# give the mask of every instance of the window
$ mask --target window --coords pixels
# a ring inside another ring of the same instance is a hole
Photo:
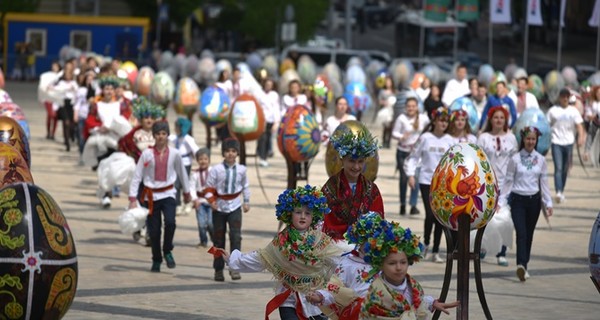
[[[91,31],[73,30],[70,34],[70,46],[81,50],[85,52],[91,51]]]
[[[45,56],[47,49],[47,31],[44,29],[26,29],[26,43],[30,43],[32,51],[36,56]]]

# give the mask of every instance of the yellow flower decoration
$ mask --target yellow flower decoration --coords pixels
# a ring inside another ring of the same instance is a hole
[[[491,173],[492,172],[489,172],[485,174],[485,180],[487,184],[492,184],[493,182],[493,177]]]
[[[452,208],[453,203],[450,199],[446,199],[445,201],[444,199],[443,205],[442,203],[444,210],[451,210]]]
[[[492,209],[494,206],[494,198],[489,198],[488,197],[487,202],[486,204],[488,209]]]
[[[477,151],[477,155],[479,159],[483,161],[487,159],[486,155],[483,150],[479,149]]]

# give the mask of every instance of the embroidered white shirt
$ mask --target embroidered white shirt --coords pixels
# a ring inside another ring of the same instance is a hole
[[[237,163],[230,168],[223,163],[211,167],[207,181],[207,187],[211,187],[216,189],[218,194],[224,195],[242,192],[244,204],[250,202],[250,191],[246,171],[246,166]],[[234,199],[230,200],[226,200],[218,198],[217,203],[218,211],[227,213],[232,212],[237,209],[242,205],[242,198],[238,196]]]
[[[542,200],[546,207],[552,207],[552,200],[547,177],[547,164],[544,156],[534,150],[530,153],[523,149],[511,157],[508,164],[504,188],[501,193],[500,200],[501,205],[506,204],[508,196],[511,192],[524,196],[531,196],[541,191]]]
[[[446,151],[455,143],[451,135],[445,134],[439,138],[430,132],[424,132],[419,138],[409,156],[405,162],[404,167],[407,176],[414,176],[419,162],[421,165],[418,184],[430,185],[431,183],[433,174],[440,160]]]
[[[418,115],[418,127],[415,131],[414,126],[415,121],[417,121],[417,116],[410,118],[404,114],[400,114],[397,118],[394,124],[392,131],[392,138],[398,140],[398,144],[397,149],[406,152],[410,152],[417,141],[421,133],[424,129],[429,123],[429,117],[425,113]],[[409,136],[405,139],[404,137],[406,133]]]
[[[512,132],[509,131],[501,135],[493,135],[489,132],[485,132],[480,135],[477,141],[477,145],[483,149],[487,156],[489,161],[494,169],[499,188],[502,194],[504,187],[504,181],[509,160],[518,150],[518,146],[516,138]]]

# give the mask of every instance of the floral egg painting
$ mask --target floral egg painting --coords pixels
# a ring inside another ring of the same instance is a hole
[[[55,201],[47,192],[36,186],[20,182],[0,189],[0,209],[1,215],[0,224],[3,231],[0,235],[0,281],[0,319],[61,319],[69,309],[76,293],[78,278],[78,264],[73,237],[65,217]]]
[[[470,230],[479,229],[486,225],[492,218],[497,208],[499,192],[496,176],[484,151],[475,144],[461,143],[452,146],[442,157],[433,175],[430,191],[430,203],[435,216],[441,224],[453,230],[458,230],[458,217],[462,214],[470,215]]]
[[[297,105],[288,109],[282,119],[278,131],[277,141],[280,152],[286,157],[293,162],[298,162],[307,161],[314,157],[318,153],[321,139],[321,135],[317,121],[311,111],[302,105]]]

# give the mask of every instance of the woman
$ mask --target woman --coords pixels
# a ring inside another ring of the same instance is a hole
[[[589,125],[585,144],[585,148],[584,159],[588,162],[590,153],[594,140],[597,131],[600,126],[600,86],[594,86],[591,91],[590,104],[587,106],[584,120],[589,122]],[[593,163],[598,163],[599,159],[592,159]]]
[[[380,111],[388,105],[388,99],[391,97],[395,97],[397,92],[396,92],[392,76],[388,75],[385,78],[384,87],[379,91],[378,96],[378,100]],[[383,141],[382,143],[385,148],[389,148],[390,144],[391,137],[392,125],[391,120],[390,123],[384,124],[383,129]]]
[[[48,99],[44,99],[43,103],[47,113],[46,120],[46,124],[47,134],[46,139],[50,140],[54,140],[54,137],[58,120],[57,116],[58,104],[53,102]],[[47,74],[49,75],[43,74],[40,78],[40,84],[42,81],[43,77],[53,78],[52,82],[56,81],[58,77],[61,70],[60,64],[56,61],[54,61],[51,66],[51,70]]]
[[[299,80],[294,79],[289,82],[288,87],[288,93],[284,95],[282,99],[281,111],[282,116],[288,109],[297,105],[307,105],[308,99],[306,95],[301,92],[301,84]]]
[[[268,163],[267,159],[272,150],[272,133],[274,125],[277,122],[281,120],[279,96],[274,87],[274,81],[268,77],[264,82],[263,87],[265,95],[265,101],[261,105],[264,112],[266,125],[264,133],[260,137],[257,144],[257,153],[260,159],[258,164],[262,167],[268,167]]]
[[[322,133],[323,137],[322,138],[325,143],[333,133],[338,126],[342,123],[349,120],[356,120],[356,116],[347,113],[348,107],[348,102],[345,97],[341,96],[335,100],[335,105],[336,107],[334,115],[328,117],[326,120],[323,132]]]
[[[418,103],[416,97],[408,97],[406,100],[406,114],[401,114],[395,121],[392,132],[392,138],[399,141],[396,153],[397,168],[400,172],[399,182],[400,198],[400,215],[406,215],[406,198],[408,178],[404,169],[404,164],[406,160],[418,139],[421,133],[429,123],[428,117],[420,116],[418,110]],[[420,213],[416,207],[418,192],[418,188],[411,188],[410,203],[411,207],[410,214],[415,215]]]
[[[511,208],[511,214],[516,234],[517,254],[516,258],[517,268],[516,272],[520,281],[525,281],[530,277],[527,267],[530,258],[533,236],[540,212],[542,204],[546,207],[548,217],[553,214],[552,199],[547,178],[547,165],[544,156],[536,151],[536,146],[541,132],[535,127],[525,127],[520,131],[521,141],[519,152],[513,155],[509,160],[505,180],[505,189],[511,193],[507,196],[501,196],[500,201],[503,204],[508,202]]]
[[[366,159],[373,156],[378,148],[377,142],[366,129],[357,134],[348,131],[330,138],[330,142],[338,153],[342,161],[342,169],[336,174],[330,177],[323,187],[322,190],[327,200],[328,205],[332,212],[324,218],[323,231],[336,240],[340,241],[344,239],[344,234],[347,230],[361,215],[371,211],[377,212],[384,218],[384,208],[382,198],[378,188],[373,182],[364,177],[362,173]]]
[[[439,86],[435,84],[431,85],[431,90],[429,95],[426,100],[425,98],[424,105],[425,111],[430,118],[432,121],[431,117],[432,113],[440,107],[444,107],[444,105],[441,100],[441,92]]]
[[[412,190],[416,185],[415,175],[419,162],[421,167],[418,181],[426,213],[424,224],[424,231],[425,255],[429,247],[432,229],[434,229],[434,241],[432,251],[432,261],[438,263],[443,263],[444,261],[439,255],[439,249],[443,227],[434,216],[429,199],[431,181],[435,170],[440,160],[444,154],[454,143],[453,138],[446,133],[448,126],[448,112],[447,108],[441,107],[433,111],[431,117],[433,120],[418,139],[409,156],[404,164],[404,169],[408,178],[408,184]]]
[[[75,65],[71,62],[65,63],[63,75],[53,89],[64,93],[64,99],[62,104],[58,109],[57,113],[58,119],[62,120],[63,124],[63,130],[64,142],[67,152],[70,151],[70,142],[73,128],[74,114],[74,109],[73,105],[77,93],[78,85],[74,75],[74,71]]]
[[[470,125],[468,123],[468,113],[464,110],[456,110],[451,113],[449,125],[448,129],[448,133],[455,139],[455,143],[459,143],[464,142],[476,144],[477,140],[476,136],[472,134]]]
[[[513,133],[509,130],[508,123],[509,113],[503,106],[493,106],[488,112],[485,126],[483,132],[479,137],[476,144],[484,150],[494,170],[498,184],[499,190],[505,190],[504,183],[508,165],[510,159],[518,150],[518,146],[516,138]],[[508,266],[508,261],[506,258],[506,246],[512,244],[512,232],[509,237],[508,233],[502,235],[502,242],[501,250],[496,255],[498,265],[504,266]]]

